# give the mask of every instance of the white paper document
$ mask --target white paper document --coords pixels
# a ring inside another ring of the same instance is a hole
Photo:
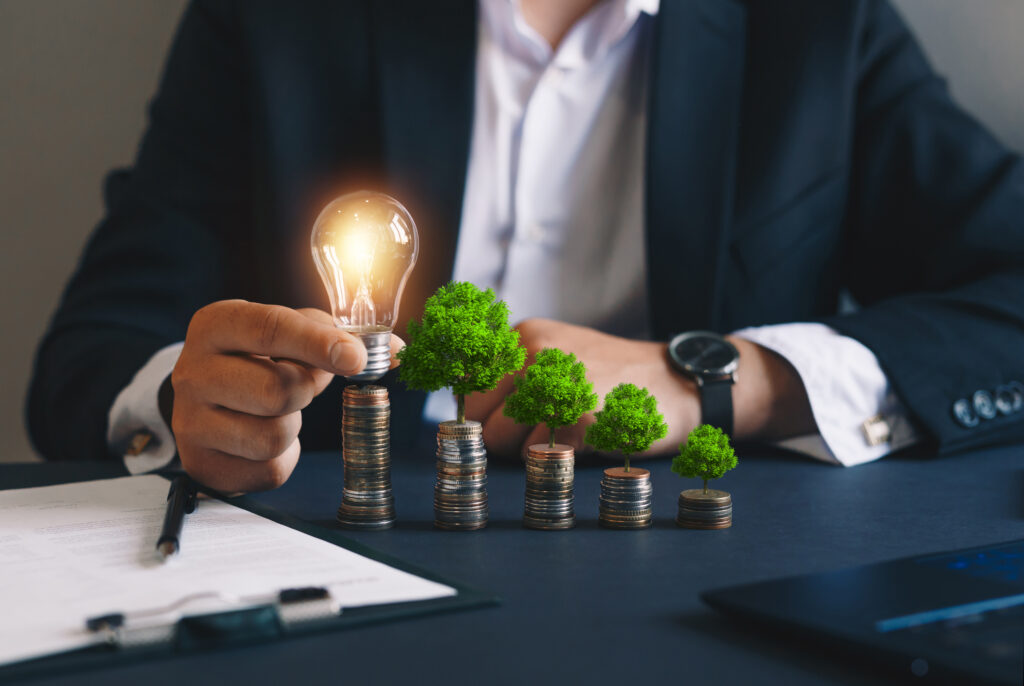
[[[154,550],[165,512],[169,481],[155,474],[36,488],[0,491],[0,664],[87,646],[96,641],[85,628],[86,618],[116,612],[130,613],[168,606],[191,594],[221,594],[226,598],[273,594],[282,589],[309,586],[326,586],[343,607],[421,600],[456,595],[455,589],[396,569],[218,500],[203,499],[185,521],[180,555],[162,564]],[[227,609],[233,605],[222,600],[208,600],[200,607],[191,604],[182,614]]]

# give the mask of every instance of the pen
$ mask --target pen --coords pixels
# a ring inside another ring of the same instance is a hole
[[[182,475],[175,478],[171,483],[167,498],[167,508],[160,536],[156,544],[156,549],[161,558],[165,561],[179,552],[181,534],[185,515],[194,511],[196,506],[196,490],[195,485],[187,475]]]

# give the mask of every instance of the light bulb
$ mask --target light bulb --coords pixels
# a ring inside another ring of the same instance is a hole
[[[367,349],[367,365],[361,373],[347,378],[354,381],[365,382],[379,379],[390,368],[390,337],[397,320],[401,294],[418,256],[418,233],[411,215],[397,200],[385,194],[361,191],[336,198],[323,209],[315,223],[310,237],[313,257],[328,294],[336,327],[360,337]]]

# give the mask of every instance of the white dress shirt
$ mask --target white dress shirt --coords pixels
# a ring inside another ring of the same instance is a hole
[[[604,0],[575,24],[555,51],[524,19],[517,0],[480,0],[473,131],[453,279],[493,288],[508,305],[514,322],[531,317],[546,317],[600,329],[617,335],[642,338],[648,335],[643,201],[649,44],[659,0]],[[903,413],[873,353],[858,342],[817,323],[796,323],[747,329],[736,333],[780,354],[790,362],[803,380],[820,434],[787,441],[783,445],[827,461],[851,465],[875,459],[899,446],[867,443],[860,425],[874,415]],[[123,446],[134,433],[145,429],[159,438],[151,448],[124,460],[132,473],[161,467],[174,457],[173,438],[156,410],[158,387],[173,367],[181,345],[158,352],[118,397],[111,409],[108,438],[113,447]],[[430,395],[424,415],[433,422],[451,418],[455,411],[452,395],[444,391]]]

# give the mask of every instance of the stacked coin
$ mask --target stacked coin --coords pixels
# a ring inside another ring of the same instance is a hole
[[[652,489],[649,470],[633,467],[628,471],[621,467],[604,469],[599,502],[599,524],[607,528],[626,529],[639,529],[651,526],[652,518]]]
[[[437,478],[434,495],[435,526],[440,529],[455,530],[470,530],[484,528],[488,519],[488,504],[486,486],[486,452],[482,437],[482,425],[474,420],[465,422],[447,421],[440,424],[437,436]]]
[[[730,527],[732,522],[732,503],[730,494],[719,490],[709,489],[706,493],[701,489],[690,489],[680,493],[678,501],[678,512],[676,520],[677,526],[694,529],[722,529]]]
[[[390,405],[387,391],[384,387],[371,385],[362,387],[351,385],[343,390],[343,442],[344,484],[342,501],[337,514],[337,521],[346,528],[361,529],[385,529],[393,526],[396,518],[391,481],[390,438]]]
[[[570,446],[557,444],[553,447],[543,444],[529,446],[526,461],[526,480],[524,526],[534,529],[549,530],[568,529],[575,526],[574,503],[574,452]]]

